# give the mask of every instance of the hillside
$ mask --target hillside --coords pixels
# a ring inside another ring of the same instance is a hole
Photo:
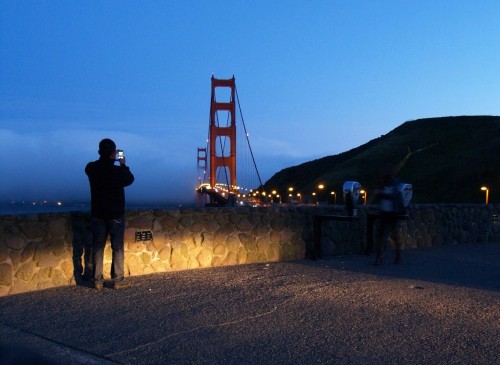
[[[377,170],[386,163],[398,168],[397,177],[402,181],[412,183],[414,190],[413,203],[479,203],[485,201],[485,193],[479,189],[484,185],[489,186],[489,201],[496,204],[500,203],[500,117],[492,116],[461,116],[423,119],[406,122],[389,133],[351,150],[337,155],[329,156],[281,170],[264,184],[265,191],[276,189],[283,196],[288,195],[288,188],[293,187],[295,193],[300,192],[303,197],[310,199],[312,192],[318,192],[318,184],[324,184],[325,188],[321,200],[325,200],[330,191],[335,191],[337,195],[337,203],[342,203],[342,185],[344,181],[355,180],[362,184],[367,193],[369,204],[373,199],[373,192],[377,185]]]

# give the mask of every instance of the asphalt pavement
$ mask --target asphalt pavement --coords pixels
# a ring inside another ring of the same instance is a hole
[[[84,286],[70,286],[0,297],[0,364],[323,364],[499,364],[500,322],[500,244],[441,246],[403,251],[403,263],[394,265],[389,254],[382,266],[373,266],[374,257],[357,255],[310,260],[199,269],[148,275],[129,278],[130,287],[116,290],[106,288],[100,291]]]

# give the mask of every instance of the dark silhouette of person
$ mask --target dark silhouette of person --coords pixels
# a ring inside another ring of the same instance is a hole
[[[90,219],[85,213],[79,212],[71,212],[71,221],[73,233],[73,238],[72,242],[73,250],[73,264],[75,281],[77,285],[84,285],[86,286],[92,283],[93,277],[92,248],[92,236],[90,230],[91,222],[90,224]],[[82,257],[83,259],[83,265],[82,262]]]
[[[115,165],[117,152],[115,143],[110,139],[102,139],[99,144],[99,159],[88,163],[85,170],[90,182],[91,198],[91,217],[93,273],[94,289],[102,289],[104,283],[103,276],[104,249],[109,234],[110,238],[112,251],[112,259],[111,276],[112,280],[111,287],[116,288],[126,286],[124,279],[124,236],[125,220],[124,216],[125,204],[125,195],[124,188],[134,183],[134,177],[126,163],[125,157],[118,159],[119,165]]]
[[[351,191],[347,191],[345,195],[345,202],[346,208],[348,212],[348,216],[353,216],[354,214],[354,203],[353,196]]]
[[[398,230],[399,226],[399,206],[398,201],[400,193],[398,190],[399,181],[392,175],[392,170],[388,167],[383,167],[379,173],[380,185],[376,191],[375,194],[379,202],[379,214],[380,214],[378,230],[376,236],[376,254],[375,265],[380,265],[383,259],[385,248],[391,234],[394,240],[395,256],[395,263],[398,264],[401,262],[401,243]]]

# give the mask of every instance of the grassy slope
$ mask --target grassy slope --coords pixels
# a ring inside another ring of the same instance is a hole
[[[338,155],[326,157],[282,170],[265,183],[266,190],[277,189],[285,196],[288,187],[293,186],[295,191],[307,195],[314,191],[319,183],[325,184],[328,192],[332,190],[339,194],[339,201],[343,182],[349,180],[359,181],[368,192],[368,201],[374,195],[370,193],[377,186],[377,170],[385,164],[396,167],[407,156],[409,148],[413,153],[396,175],[402,180],[414,184],[414,203],[476,203],[484,201],[484,194],[479,187],[487,184],[490,188],[490,203],[500,203],[500,117],[482,116],[464,116],[424,119],[407,122],[387,134],[349,151]],[[433,146],[419,152],[414,152],[427,146]]]

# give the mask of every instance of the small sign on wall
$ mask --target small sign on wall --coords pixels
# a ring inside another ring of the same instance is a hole
[[[135,235],[135,241],[147,241],[152,240],[152,232],[150,231],[137,231]]]

